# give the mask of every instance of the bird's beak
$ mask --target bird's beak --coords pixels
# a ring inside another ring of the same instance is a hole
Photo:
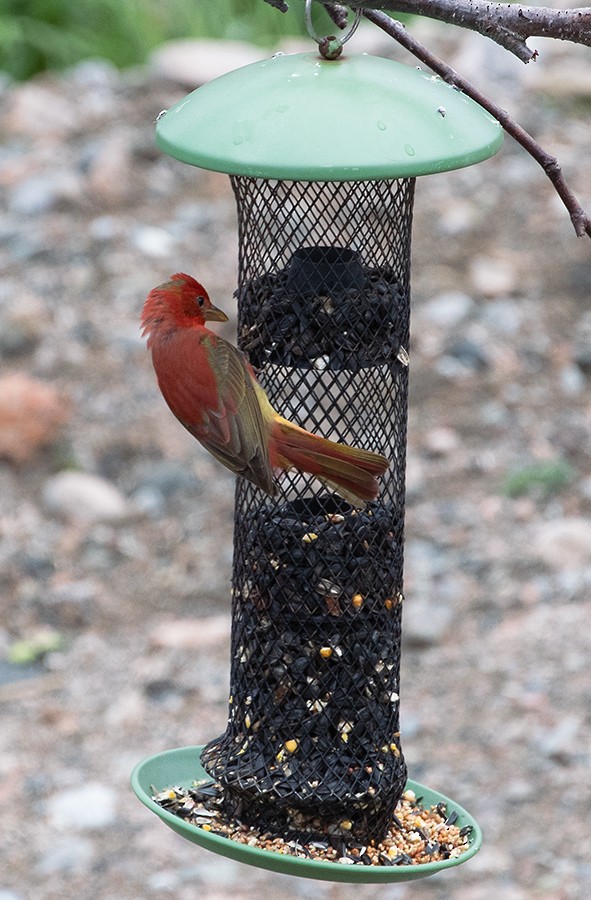
[[[228,321],[228,316],[220,309],[213,305],[203,311],[203,316],[206,321],[217,321],[224,322]]]

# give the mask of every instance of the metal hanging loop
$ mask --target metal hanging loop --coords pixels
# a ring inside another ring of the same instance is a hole
[[[337,59],[342,53],[343,46],[354,34],[359,24],[361,16],[361,10],[359,7],[355,12],[355,17],[349,29],[343,36],[339,37],[332,35],[320,36],[314,27],[312,20],[312,0],[306,0],[305,9],[305,15],[306,25],[309,35],[318,44],[320,52],[324,59],[332,60]]]

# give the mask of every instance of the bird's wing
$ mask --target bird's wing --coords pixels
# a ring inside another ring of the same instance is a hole
[[[263,414],[255,380],[242,353],[226,341],[207,329],[179,332],[168,348],[166,366],[159,365],[156,356],[154,361],[162,393],[173,412],[185,427],[216,458],[234,472],[250,480],[270,494],[275,493],[272,468],[269,458],[269,428]],[[159,368],[166,372],[166,377],[161,379]]]

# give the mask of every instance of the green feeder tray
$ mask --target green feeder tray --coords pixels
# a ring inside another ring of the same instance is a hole
[[[457,813],[457,827],[472,826],[468,849],[459,857],[425,864],[376,867],[354,865],[346,866],[336,863],[292,857],[242,844],[208,832],[187,822],[152,801],[152,785],[159,791],[174,786],[189,788],[194,781],[209,777],[201,764],[201,746],[172,749],[145,759],[136,766],[131,775],[131,785],[140,801],[174,831],[188,840],[216,853],[243,863],[279,873],[333,882],[384,883],[415,880],[429,876],[467,861],[477,853],[482,843],[482,833],[477,823],[467,811],[444,795],[412,780],[407,781],[407,787],[423,798],[426,807],[442,802]]]
[[[159,117],[156,128],[157,144],[166,153],[183,162],[214,171],[261,178],[314,181],[352,181],[409,177],[446,171],[475,164],[497,153],[504,137],[499,123],[476,103],[435,75],[388,59],[361,54],[348,54],[330,62],[312,52],[277,56],[234,70],[198,88]]]

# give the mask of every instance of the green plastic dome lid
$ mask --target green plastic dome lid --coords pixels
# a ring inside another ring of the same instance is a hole
[[[162,150],[178,160],[210,170],[269,179],[336,181],[407,177],[451,170],[479,162],[495,154],[502,144],[502,130],[498,122],[475,102],[434,75],[388,59],[363,54],[345,55],[333,62],[312,53],[280,55],[236,69],[198,88],[167,111],[157,122],[157,143]]]

